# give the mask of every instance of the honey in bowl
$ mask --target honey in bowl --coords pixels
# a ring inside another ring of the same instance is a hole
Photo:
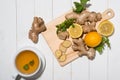
[[[16,67],[22,74],[27,74],[28,75],[34,73],[39,67],[40,63],[39,58],[36,54],[35,52],[28,50],[23,50],[25,51],[21,51],[17,56],[15,61]]]

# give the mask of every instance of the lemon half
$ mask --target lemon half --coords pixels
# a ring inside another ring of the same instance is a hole
[[[82,26],[78,24],[74,23],[74,24],[70,26],[68,30],[69,34],[71,37],[72,38],[78,38],[82,35],[83,31]]]
[[[109,21],[107,20],[102,22],[98,25],[97,30],[97,32],[104,36],[108,36],[112,35],[114,31],[114,27],[112,23]]]

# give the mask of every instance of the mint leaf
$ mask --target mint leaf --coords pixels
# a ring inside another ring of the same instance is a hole
[[[104,45],[102,44],[98,45],[100,46],[95,47],[95,50],[99,52],[99,54],[102,54],[104,49]]]
[[[81,6],[82,5],[78,2],[74,2],[74,4],[76,8]]]
[[[73,11],[77,13],[79,13],[86,9],[86,5],[89,0],[80,0],[80,2],[74,2],[75,8],[73,8]]]
[[[29,65],[27,64],[26,63],[23,67],[23,69],[27,71],[28,69],[29,71]]]
[[[108,47],[111,48],[110,44],[109,39],[108,37],[105,37],[106,41],[105,42]]]
[[[81,2],[81,4],[86,5],[87,2],[91,0],[80,0]]]
[[[33,60],[29,62],[30,66],[33,66],[35,64],[34,60]]]
[[[57,30],[56,32],[58,35],[59,30],[60,31],[64,32],[65,31],[74,23],[75,19],[68,19],[66,20],[60,24],[56,25]]]
[[[83,10],[83,6],[79,3],[78,2],[74,2],[75,8],[72,10],[77,13],[78,13],[82,11]]]
[[[111,48],[109,40],[109,38],[105,36],[102,37],[102,42],[100,43],[101,44],[94,48],[94,49],[100,53],[101,55],[103,52],[104,48],[106,45],[110,48]]]

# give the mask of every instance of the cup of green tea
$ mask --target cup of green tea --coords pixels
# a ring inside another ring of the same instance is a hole
[[[20,80],[22,78],[32,80],[36,79],[41,76],[41,75],[43,72],[45,68],[45,62],[46,64],[45,59],[42,53],[37,49],[33,47],[25,47],[23,48],[22,48],[17,51],[17,55],[15,56],[15,60],[14,61],[15,67],[18,73],[17,78],[16,76],[16,80]]]

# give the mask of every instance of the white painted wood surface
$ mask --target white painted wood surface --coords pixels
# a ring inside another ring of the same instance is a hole
[[[38,44],[33,44],[28,38],[28,31],[31,27],[31,25],[34,16],[38,16],[42,17],[45,21],[47,23],[53,19],[57,17],[71,9],[74,1],[80,1],[78,0],[0,0],[0,80],[13,80],[17,73],[14,68],[14,55],[16,54],[16,50],[25,46],[32,46],[38,48],[44,55],[46,59],[46,68],[43,74],[38,80],[120,80],[120,52],[119,48],[120,46],[119,37],[120,39],[120,29],[119,25],[120,19],[120,9],[119,0],[92,0],[89,2],[93,5],[89,8],[92,11],[102,12],[106,9],[108,8],[112,8],[115,12],[115,17],[111,20],[115,26],[115,30],[114,35],[110,37],[111,46],[111,50],[109,50],[106,46],[104,53],[100,56],[97,52],[96,58],[92,61],[90,61],[85,57],[80,58],[69,64],[64,67],[60,67],[60,66],[53,55],[47,44],[41,34],[39,37],[39,41]]]

